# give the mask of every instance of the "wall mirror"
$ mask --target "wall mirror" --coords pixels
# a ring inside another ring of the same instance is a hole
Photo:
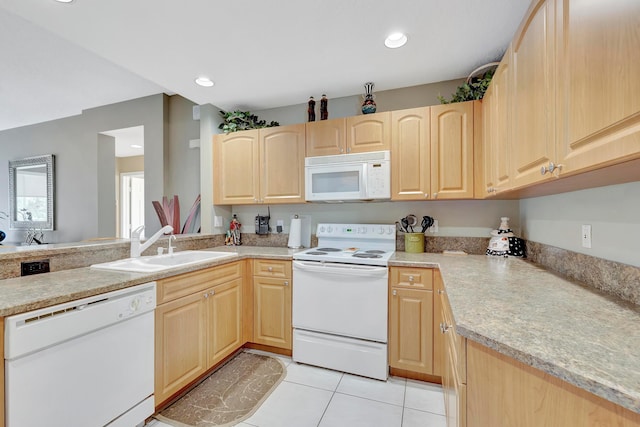
[[[9,191],[10,229],[29,229],[54,230],[54,155],[44,155],[17,160],[9,161]]]

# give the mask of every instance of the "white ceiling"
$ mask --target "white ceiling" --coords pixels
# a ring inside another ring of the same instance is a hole
[[[122,157],[139,156],[144,155],[144,126],[137,126],[132,127],[102,132],[104,134],[115,138],[115,157]]]
[[[386,0],[278,0],[221,2],[208,0],[78,0],[65,4],[50,0],[0,0],[0,130],[76,114],[84,109],[161,92],[180,94],[198,104],[210,103],[222,108],[256,110],[306,102],[309,96],[325,93],[331,98],[363,93],[364,82],[373,81],[377,91],[466,77],[477,66],[500,58],[525,13],[530,0]],[[403,48],[392,50],[383,46],[384,37],[395,31],[404,31],[410,40]],[[217,84],[209,89],[195,85],[194,79],[201,75],[210,76]]]

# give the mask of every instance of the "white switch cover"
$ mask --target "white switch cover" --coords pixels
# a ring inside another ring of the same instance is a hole
[[[591,231],[592,233],[591,225],[586,224],[582,224],[582,247],[589,248],[593,247],[592,246],[592,242]]]
[[[278,226],[282,226],[283,228],[284,224],[284,221],[282,220],[277,220],[276,225]]]
[[[224,221],[222,216],[214,216],[214,227],[223,227],[224,225]]]

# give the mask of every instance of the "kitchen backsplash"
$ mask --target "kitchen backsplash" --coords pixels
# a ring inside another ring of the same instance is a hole
[[[529,260],[538,264],[561,275],[580,282],[609,294],[612,294],[640,306],[640,268],[634,266],[591,256],[544,244],[531,241],[527,241],[527,256]]]

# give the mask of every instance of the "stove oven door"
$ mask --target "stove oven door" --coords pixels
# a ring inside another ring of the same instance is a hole
[[[388,272],[387,267],[305,261],[293,261],[293,328],[349,337],[383,343],[387,343],[387,302]]]

